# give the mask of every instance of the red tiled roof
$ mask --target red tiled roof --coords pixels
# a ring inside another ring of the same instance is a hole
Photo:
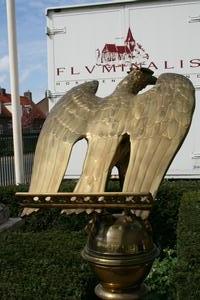
[[[112,52],[117,53],[118,52],[117,48],[115,44],[105,44],[104,49],[103,47],[102,53],[108,52]]]
[[[45,114],[41,111],[40,110],[33,101],[24,96],[20,96],[20,103],[22,106],[23,107],[27,107],[27,106],[31,107],[31,111],[30,111],[32,120],[33,119],[44,119],[46,118]],[[10,104],[11,102],[11,95],[6,93],[7,94],[0,95],[0,101],[3,105],[2,105],[3,107],[6,104]],[[7,110],[6,107],[5,109]],[[11,118],[11,113],[10,116]],[[23,110],[24,112],[24,109]]]
[[[128,54],[131,53],[130,48],[129,50],[128,46],[117,46],[114,44],[105,44],[104,48],[103,49],[102,53],[110,52],[111,53],[117,53],[121,54],[128,53]]]

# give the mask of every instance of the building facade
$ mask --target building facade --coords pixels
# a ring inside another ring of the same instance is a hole
[[[32,100],[32,95],[30,91],[24,92],[24,96],[20,96],[21,113],[21,117],[22,125],[23,132],[39,132],[45,120],[46,116],[37,106]],[[12,111],[11,98],[11,94],[7,93],[5,89],[4,88],[0,88],[0,132],[1,134],[10,133],[12,130]]]

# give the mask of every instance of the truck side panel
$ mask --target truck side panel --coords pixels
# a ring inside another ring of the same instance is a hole
[[[73,87],[86,81],[97,79],[100,83],[97,95],[103,97],[109,95],[115,88],[118,82],[124,77],[131,66],[136,67],[144,66],[154,70],[156,77],[165,72],[171,72],[186,75],[193,83],[196,90],[196,108],[191,128],[185,141],[167,172],[167,178],[200,178],[200,143],[199,134],[200,96],[200,70],[199,37],[200,18],[198,14],[200,7],[200,1],[157,1],[142,3],[138,2],[118,4],[69,9],[55,10],[49,10],[47,17],[48,35],[48,64],[50,99],[50,108],[54,105],[61,95]],[[83,152],[85,153],[87,145],[79,143],[76,147],[76,152],[72,156],[72,162],[67,171],[68,176],[81,174],[81,166],[77,165],[77,158],[83,161]]]

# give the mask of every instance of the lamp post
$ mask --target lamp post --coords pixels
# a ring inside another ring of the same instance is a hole
[[[9,56],[10,72],[11,95],[12,109],[12,119],[13,135],[14,155],[15,177],[15,181],[16,185],[24,182],[23,154],[22,139],[21,116],[20,98],[19,93],[18,69],[17,45],[16,31],[15,12],[15,0],[6,0],[7,12],[8,39]]]

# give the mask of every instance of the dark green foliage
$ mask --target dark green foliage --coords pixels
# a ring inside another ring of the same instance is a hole
[[[0,135],[0,146],[1,144],[0,151],[0,156],[5,156],[14,154],[13,153],[13,141],[12,136],[4,135],[6,136]]]
[[[150,273],[147,279],[146,278],[146,282],[150,287],[151,291],[150,295],[151,299],[157,299],[170,300],[174,299],[174,291],[175,289],[173,280],[173,276],[174,270],[176,266],[177,261],[176,254],[176,250],[164,249],[163,252],[164,257],[161,260],[160,258],[156,259],[154,263]],[[154,296],[156,298],[151,298]],[[149,299],[149,297],[146,298]]]
[[[39,133],[23,133],[23,137],[22,135],[23,141],[23,153],[34,153],[35,151],[35,147],[36,149],[37,142],[39,135]]]
[[[150,216],[150,221],[152,225],[153,231],[154,239],[161,249],[170,248],[176,248],[176,230],[178,218],[178,211],[180,203],[180,198],[181,200],[183,194],[189,191],[200,190],[200,181],[190,180],[183,180],[169,181],[165,180],[161,185],[157,194],[155,203],[152,212]]]
[[[15,232],[5,233],[0,235],[0,252],[0,300],[28,299],[33,300],[37,299],[54,300],[66,299],[67,300],[98,300],[94,293],[94,288],[98,281],[87,263],[82,260],[80,253],[84,246],[86,241],[86,237],[83,231],[78,231],[68,230],[64,231],[58,230],[50,230],[37,233],[29,232]],[[175,261],[172,252],[167,251],[166,258],[162,261],[157,260],[154,265],[151,274],[146,282],[152,287],[152,291],[148,296],[147,300],[172,300],[167,294],[171,295],[170,288],[170,274]]]
[[[111,192],[120,192],[121,190],[120,184],[119,180],[109,180],[107,186],[106,191]]]
[[[23,153],[34,153],[36,146],[39,134],[37,133],[23,133],[22,139],[23,141]],[[0,135],[0,146],[1,144],[0,151],[0,156],[12,156],[13,154],[13,138],[12,134],[7,134],[9,135]]]
[[[181,300],[195,300],[200,299],[200,192],[191,192],[186,194],[182,197],[179,213],[179,217],[177,231],[177,258],[178,256],[177,266],[175,274],[175,280],[177,288],[177,298]]]
[[[93,289],[97,281],[93,273],[90,269],[87,263],[83,262],[80,256],[80,251],[83,247],[86,239],[82,229],[88,221],[87,215],[72,216],[60,215],[60,211],[56,209],[52,209],[39,212],[27,218],[24,226],[17,232],[0,235],[0,244],[4,246],[0,248],[0,291],[1,299],[56,299],[79,300],[97,300],[93,293]],[[162,185],[159,191],[156,202],[151,215],[152,224],[155,231],[155,239],[162,245],[175,244],[170,241],[176,238],[175,230],[177,218],[177,213],[181,195],[185,190],[198,189],[199,182],[184,181],[172,182],[165,181]],[[176,260],[173,251],[169,250],[164,252],[161,260],[156,260],[150,276],[148,277],[147,282],[151,287],[151,292],[148,296],[147,300],[172,300],[173,284],[171,276]],[[0,188],[0,201],[9,204],[13,215],[19,214],[19,203],[15,201],[14,193],[17,191],[27,191],[27,186]],[[61,186],[60,191],[72,191],[75,185],[75,181],[64,181]],[[110,182],[109,190],[116,191],[119,186],[117,182]]]
[[[1,300],[14,299],[40,299],[97,300],[92,292],[97,280],[87,264],[80,258],[80,252],[84,245],[86,238],[83,232],[83,228],[87,224],[89,217],[83,214],[70,216],[62,215],[58,209],[39,211],[26,219],[25,224],[18,232],[5,233],[0,235],[0,290]],[[200,230],[200,193],[192,197],[190,194],[183,198],[182,205],[180,212],[178,233],[180,238],[178,245],[179,262],[176,268],[176,258],[172,250],[163,251],[161,258],[155,261],[150,275],[147,279],[147,284],[151,285],[151,292],[146,299],[151,300],[173,300],[173,283],[176,282],[180,295],[179,300],[200,299],[198,284],[200,280],[199,266],[200,248],[199,234]],[[178,211],[181,197],[187,191],[200,190],[200,181],[164,181],[159,190],[156,201],[151,214],[151,221],[155,241],[163,248],[170,247],[174,248],[176,241],[176,230]],[[21,209],[19,204],[20,200],[15,200],[15,192],[28,190],[27,186],[0,187],[0,202],[7,204],[10,208],[12,216],[18,216]],[[72,192],[76,183],[69,180],[62,183],[59,191]],[[119,191],[119,182],[109,182],[108,191]],[[189,296],[188,291],[193,291]],[[174,268],[176,272],[172,275]]]
[[[85,235],[81,232],[72,232],[66,231],[65,233],[57,231],[46,232],[41,233],[5,233],[0,235],[0,244],[4,246],[0,248],[0,295],[1,300],[22,299],[53,299],[51,300],[59,299],[73,300],[88,299],[86,295],[90,285],[95,284],[95,280],[87,263],[81,259],[80,252],[85,242]]]
[[[69,180],[63,180],[60,187],[59,191],[62,192],[72,192],[74,189],[76,185],[77,181],[78,180],[75,180],[71,179],[73,180],[67,179]],[[119,192],[120,190],[120,184],[118,180],[109,180],[107,186],[106,191],[111,192]]]
[[[29,231],[38,232],[53,229],[63,230],[67,230],[70,229],[74,231],[78,231],[84,229],[88,222],[90,217],[88,215],[84,214],[75,215],[75,214],[71,215],[61,214],[59,209],[53,209],[49,210],[45,209],[47,210],[41,210],[39,211],[40,212],[34,213],[30,216],[25,218],[25,225],[21,230],[25,231],[23,232]]]
[[[26,192],[28,189],[29,188],[25,185],[20,185],[18,186],[14,186],[0,187],[0,202],[3,203],[8,206],[10,210],[10,214],[12,217],[16,217],[19,216],[20,210],[20,200],[17,200],[15,196],[15,193],[18,192]]]
[[[77,181],[78,180],[73,180],[67,179],[69,180],[63,180],[59,189],[59,192],[73,192],[74,189],[76,185]]]

